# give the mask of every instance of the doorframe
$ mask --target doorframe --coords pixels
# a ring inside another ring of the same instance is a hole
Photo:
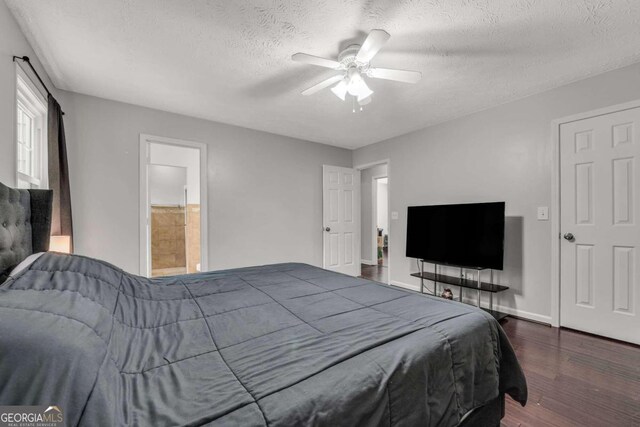
[[[388,178],[388,174],[383,175],[376,175],[372,176],[372,222],[371,226],[372,230],[372,250],[371,254],[372,256],[371,261],[373,265],[377,265],[377,203],[378,199],[377,182],[378,179]],[[387,211],[389,205],[387,196]],[[388,188],[388,181],[387,183],[387,190]]]
[[[387,172],[386,176],[388,181],[387,186],[388,195],[387,204],[387,209],[389,225],[388,236],[388,247],[391,248],[392,244],[392,233],[391,204],[391,191],[392,193],[391,184],[392,183],[391,176],[391,163],[389,158],[388,158],[366,163],[354,166],[354,168],[362,173],[363,170],[382,164],[387,164]],[[389,249],[388,263],[387,268],[387,285],[391,285],[391,254]],[[359,252],[362,253],[361,251],[362,237],[358,241]],[[360,259],[358,266],[359,275],[361,275],[361,261]],[[362,224],[362,211],[360,214],[360,221]],[[372,209],[374,215],[377,209]],[[361,194],[360,196],[359,204],[361,205]],[[377,245],[377,240],[374,247],[374,249]],[[373,258],[377,260],[377,255]],[[377,233],[374,233],[374,238]],[[372,204],[373,202],[373,196],[372,198]],[[374,229],[375,225],[373,225]]]
[[[561,306],[560,302],[561,284],[560,276],[561,270],[561,230],[560,217],[561,183],[560,174],[561,170],[560,145],[560,126],[564,124],[636,108],[640,107],[640,100],[636,100],[630,102],[613,105],[552,120],[551,125],[552,157],[553,171],[552,170],[551,207],[550,217],[551,221],[551,236],[552,240],[551,257],[551,326],[557,327],[561,327]]]
[[[201,271],[208,271],[208,201],[207,178],[207,165],[208,159],[207,144],[193,141],[144,134],[140,134],[139,139],[139,219],[140,275],[149,277],[151,270],[150,253],[149,249],[150,243],[149,217],[146,213],[149,206],[148,172],[149,158],[149,144],[153,143],[198,149],[200,154],[200,237],[201,255],[200,259]]]

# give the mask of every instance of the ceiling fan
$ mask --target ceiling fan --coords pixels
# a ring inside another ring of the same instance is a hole
[[[362,106],[370,103],[373,92],[366,83],[364,77],[383,79],[409,83],[415,83],[421,79],[421,72],[413,71],[371,67],[370,62],[390,37],[389,33],[380,29],[375,29],[370,32],[362,45],[355,44],[347,47],[338,55],[337,61],[302,53],[292,54],[292,60],[308,64],[334,69],[339,73],[303,91],[302,95],[308,96],[335,84],[330,90],[344,102],[348,93],[353,97],[354,107],[354,113],[356,100],[362,111]]]

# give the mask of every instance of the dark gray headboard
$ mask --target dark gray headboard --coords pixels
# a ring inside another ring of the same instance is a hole
[[[49,238],[51,227],[52,204],[53,192],[49,190],[31,190],[10,188],[0,183],[0,284],[4,281],[10,270],[32,253],[47,251],[49,247]]]

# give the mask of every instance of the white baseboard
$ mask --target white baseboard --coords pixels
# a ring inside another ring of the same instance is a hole
[[[551,316],[534,313],[510,307],[494,304],[494,309],[513,316],[538,322],[551,325]],[[420,286],[392,280],[391,283],[392,285],[407,289],[414,291],[420,292]],[[476,300],[472,298],[463,298],[463,302],[467,303],[475,306]],[[488,309],[488,304],[484,303],[483,307]]]
[[[378,264],[373,262],[373,261],[366,259],[361,259],[361,264],[370,265],[376,265]]]
[[[519,309],[501,305],[494,303],[493,308],[495,310],[511,315],[521,318],[530,320],[546,324],[551,325],[551,317],[546,315],[542,315],[537,313],[530,312]],[[474,298],[463,298],[463,302],[470,304],[475,306],[478,300]],[[482,306],[484,308],[488,308],[488,303],[483,297]]]
[[[518,317],[546,324],[551,325],[551,316],[543,315],[522,310],[504,306],[498,305],[494,305],[494,309],[498,311]]]
[[[418,285],[409,284],[397,281],[392,280],[391,283],[392,285],[411,290],[415,291],[420,292],[420,286]]]

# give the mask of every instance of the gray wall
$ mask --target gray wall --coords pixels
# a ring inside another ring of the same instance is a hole
[[[391,220],[390,267],[392,281],[417,287],[420,283],[408,275],[416,270],[415,261],[404,257],[407,205],[505,200],[507,207],[505,271],[498,275],[500,281],[513,287],[509,294],[499,296],[499,303],[531,318],[548,321],[550,314],[550,253],[552,240],[550,222],[536,221],[536,207],[551,205],[552,165],[551,120],[569,115],[640,98],[640,63],[491,109],[356,150],[354,154],[354,166],[389,158],[391,211],[399,212],[399,220]]]
[[[386,176],[387,172],[387,164],[381,164],[370,168],[365,169],[361,171],[361,259],[370,263],[377,264],[377,259],[375,256],[372,260],[373,229],[372,220],[373,222],[372,199],[373,192],[372,183],[373,176]]]
[[[15,65],[12,61],[12,56],[29,56],[36,69],[49,88],[56,94],[54,89],[36,56],[4,2],[0,0],[0,182],[13,186],[16,182],[16,167],[15,122],[16,100],[15,96],[16,84],[16,78]],[[25,63],[24,68],[28,75],[36,81],[30,69]],[[22,60],[17,62],[22,65]]]
[[[139,133],[197,141],[208,144],[209,269],[218,269],[286,261],[296,261],[322,265],[322,164],[350,167],[352,163],[352,151],[323,145],[87,96],[61,91],[66,123],[74,216],[75,247],[78,253],[106,260],[130,272],[139,272]]]

